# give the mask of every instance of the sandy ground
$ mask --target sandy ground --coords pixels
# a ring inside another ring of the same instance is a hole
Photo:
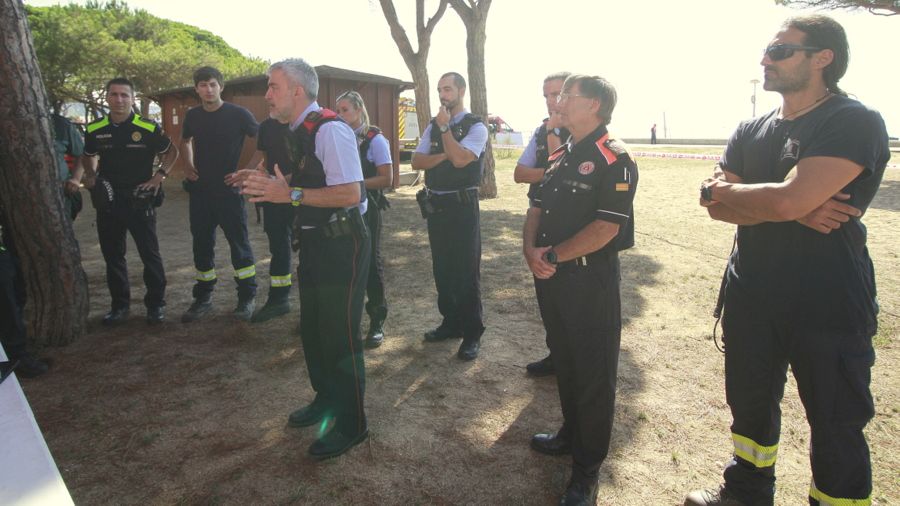
[[[389,315],[385,345],[367,352],[367,407],[371,439],[340,458],[318,463],[305,455],[318,430],[286,427],[287,414],[313,398],[296,330],[298,312],[258,326],[234,321],[229,314],[236,301],[226,241],[220,233],[215,317],[198,324],[182,325],[178,319],[189,304],[193,272],[186,196],[175,183],[160,214],[159,229],[168,280],[168,323],[150,328],[144,322],[139,258],[130,243],[133,314],[128,324],[108,330],[98,324],[109,303],[92,208],[77,219],[77,229],[91,286],[91,326],[89,334],[66,348],[45,350],[54,361],[52,374],[25,383],[26,394],[76,504],[555,504],[568,479],[569,460],[538,455],[527,446],[533,432],[555,429],[562,423],[554,378],[526,378],[523,366],[546,352],[531,279],[520,254],[525,189],[510,182],[513,159],[497,160],[500,198],[482,203],[484,253],[482,275],[487,330],[480,358],[466,364],[455,359],[457,342],[423,344],[421,334],[439,323],[427,239],[411,187],[395,192],[385,222]],[[715,484],[730,453],[729,414],[724,398],[723,359],[710,342],[711,312],[732,234],[731,227],[709,221],[696,205],[696,188],[711,163],[643,159],[636,207],[637,247],[622,255],[624,318],[616,419],[611,454],[601,469],[600,505],[679,504],[686,490]],[[878,415],[866,428],[873,454],[876,504],[900,504],[900,411],[897,346],[900,317],[900,266],[895,247],[900,218],[900,173],[891,170],[867,218],[883,308],[873,380]],[[792,380],[786,393],[777,500],[780,505],[804,504],[809,484],[807,428]],[[268,285],[268,256],[263,228],[251,218],[251,236],[258,261],[261,304]]]

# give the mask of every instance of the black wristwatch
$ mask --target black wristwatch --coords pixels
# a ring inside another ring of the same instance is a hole
[[[553,265],[557,265],[558,263],[557,255],[554,249],[551,247],[545,254],[545,260],[549,263]]]
[[[712,194],[712,187],[705,185],[701,185],[700,190],[700,198],[705,201],[713,201]]]

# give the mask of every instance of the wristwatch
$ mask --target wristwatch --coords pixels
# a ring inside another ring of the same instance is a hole
[[[164,180],[166,179],[168,174],[167,175],[166,171],[161,168],[157,170],[157,173],[162,175],[162,179]]]
[[[290,194],[290,198],[292,206],[296,207],[300,205],[303,199],[304,194],[303,193],[303,189],[300,187],[292,187]]]
[[[449,130],[449,126],[447,125],[439,125],[439,130],[441,134],[445,133]]]
[[[558,264],[558,260],[557,255],[554,249],[551,247],[545,254],[545,260],[549,263],[553,265],[557,265]]]
[[[705,201],[713,201],[712,194],[712,187],[705,185],[701,185],[700,190],[700,198]]]

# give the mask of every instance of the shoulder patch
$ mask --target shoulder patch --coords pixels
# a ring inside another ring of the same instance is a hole
[[[382,133],[379,127],[375,126],[370,126],[366,134],[366,137],[369,141],[378,135]]]
[[[319,110],[310,112],[303,121],[303,125],[306,130],[311,133],[317,126],[326,121],[332,120],[337,118],[337,113],[327,108],[322,108]]]
[[[548,161],[554,161],[560,157],[566,152],[567,152],[566,144],[562,144],[552,153],[550,155],[548,159]]]
[[[88,124],[86,128],[87,133],[91,133],[99,129],[109,125],[109,116],[106,116]]]
[[[595,145],[598,149],[606,161],[607,165],[611,165],[615,163],[617,159],[617,154],[613,151],[607,146],[608,134],[604,134],[601,138],[596,141]]]
[[[133,124],[152,133],[155,131],[156,125],[155,123],[146,120],[139,116],[140,115],[135,114],[132,121]]]

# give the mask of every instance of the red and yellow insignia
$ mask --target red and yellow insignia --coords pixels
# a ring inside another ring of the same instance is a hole
[[[588,175],[592,173],[595,169],[594,163],[590,161],[587,161],[580,164],[578,168],[578,172],[583,175]]]
[[[630,187],[630,184],[626,182],[622,183],[616,183],[615,190],[615,191],[620,192],[625,192],[629,191]]]

